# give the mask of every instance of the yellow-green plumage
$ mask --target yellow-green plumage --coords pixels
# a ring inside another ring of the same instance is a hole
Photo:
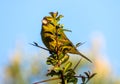
[[[56,50],[56,45],[59,49],[59,51],[61,51],[66,54],[69,53],[73,54],[77,54],[81,56],[90,62],[92,62],[92,61],[78,51],[71,41],[69,40],[65,34],[63,29],[61,25],[59,25],[58,21],[59,21],[62,16],[62,15],[57,16],[58,14],[59,13],[55,13],[51,12],[51,14],[50,12],[51,16],[47,16],[43,18],[42,23],[41,37],[43,42],[48,49],[53,52],[57,51]]]

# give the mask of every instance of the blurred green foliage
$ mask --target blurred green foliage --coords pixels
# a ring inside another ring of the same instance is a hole
[[[42,78],[45,78],[43,74],[40,74],[43,72],[42,69],[45,71],[46,70],[44,66],[46,65],[44,62],[44,65],[41,61],[44,61],[42,60],[40,61],[41,57],[42,56],[40,56],[36,58],[36,56],[32,56],[34,57],[31,59],[28,58],[29,60],[28,64],[24,59],[28,59],[26,57],[22,57],[25,55],[23,53],[19,53],[19,55],[17,54],[14,55],[12,59],[12,61],[10,61],[9,65],[6,66],[4,70],[5,70],[4,76],[5,74],[4,83],[5,84],[31,84],[35,82],[36,81],[41,80],[45,80]],[[79,71],[79,68],[82,68],[87,69],[85,68],[89,66],[89,68],[91,68],[92,71],[97,73],[97,74],[94,78],[90,80],[91,81],[87,83],[90,84],[120,84],[120,80],[119,78],[115,78],[112,72],[112,71],[109,66],[107,66],[106,62],[100,59],[97,59],[97,58],[93,60],[93,65],[90,67],[91,66],[87,64],[87,62],[83,60],[79,65],[76,70],[76,73],[79,73],[83,71]],[[46,82],[46,84],[57,84],[59,80],[54,80],[52,81]],[[72,58],[73,65],[77,64],[76,63],[76,60],[78,60],[71,56]],[[49,79],[49,77],[45,77],[48,79]],[[93,58],[95,58],[94,55]],[[94,64],[94,67],[92,67],[93,66]]]

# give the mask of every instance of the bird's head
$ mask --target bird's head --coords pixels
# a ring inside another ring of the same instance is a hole
[[[58,17],[58,12],[54,12],[56,13],[52,12],[48,13],[51,15],[49,16],[45,16],[42,21],[42,24],[45,25],[49,24],[49,23],[53,25],[56,25],[60,19],[61,18],[64,16],[60,15]]]
[[[53,22],[55,20],[53,18],[49,16],[45,16],[42,21],[42,24],[45,25],[46,25]]]

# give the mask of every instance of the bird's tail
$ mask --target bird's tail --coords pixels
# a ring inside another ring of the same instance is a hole
[[[92,63],[92,61],[80,52],[77,53],[88,61]]]

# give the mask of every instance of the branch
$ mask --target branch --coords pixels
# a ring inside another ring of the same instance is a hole
[[[76,69],[80,62],[81,62],[82,58],[78,61],[78,62],[73,69],[74,71]]]
[[[35,46],[43,49],[49,51],[49,49],[39,46],[36,42],[32,42],[35,44],[30,43],[28,44]]]
[[[33,84],[37,84],[50,81],[55,80],[61,79],[57,77],[58,78],[54,78],[41,81],[33,83]]]

